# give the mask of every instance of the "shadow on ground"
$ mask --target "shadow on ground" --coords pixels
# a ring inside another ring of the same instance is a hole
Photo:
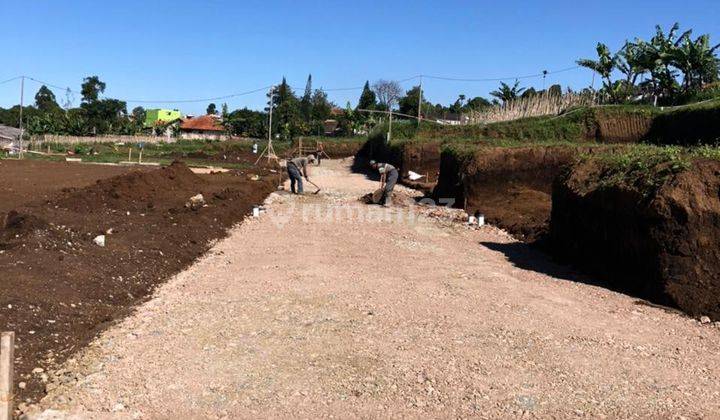
[[[480,242],[480,244],[494,251],[503,253],[509,261],[519,268],[545,274],[559,279],[577,282],[602,287],[609,287],[606,283],[581,274],[569,267],[560,264],[553,261],[550,256],[538,249],[525,243],[519,242],[504,243],[496,242]]]
[[[643,296],[621,288],[614,287],[608,282],[580,273],[571,267],[553,261],[551,257],[536,246],[520,242],[503,243],[485,241],[480,244],[494,251],[502,253],[515,267],[544,274],[559,279],[600,287],[637,298],[634,304],[659,308],[669,312],[683,313],[677,309],[669,305],[667,301],[655,299],[647,300],[647,296]]]

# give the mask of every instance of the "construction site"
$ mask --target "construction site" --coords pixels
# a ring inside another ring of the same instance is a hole
[[[76,4],[6,5],[10,60],[0,74],[0,420],[346,418],[712,419],[720,415],[720,45],[715,45],[718,5],[704,0],[691,5],[670,3],[646,7],[613,1],[588,15],[562,4],[508,9],[508,5],[336,4],[191,4],[182,0],[171,8],[133,1],[89,8]],[[32,17],[32,31],[19,24]]]
[[[683,149],[670,157],[656,151],[655,124],[669,124],[665,113],[644,116],[611,108],[596,108],[584,114],[498,123],[469,134],[466,128],[411,124],[390,143],[371,132],[364,141],[301,140],[277,153],[271,143],[252,154],[248,144],[223,143],[172,155],[173,164],[108,164],[32,159],[0,161],[0,177],[16,181],[3,187],[0,263],[4,277],[0,323],[15,333],[15,412],[35,418],[93,417],[252,417],[344,415],[490,416],[555,415],[656,416],[716,412],[720,358],[720,299],[717,294],[720,205],[717,158]],[[369,165],[371,159],[393,164],[401,177],[391,207],[372,205],[378,177]],[[324,158],[308,166],[311,182],[304,195],[291,195],[286,167],[293,158],[315,153]],[[688,129],[683,119],[719,109],[714,103],[674,114],[688,139],[709,134]],[[544,123],[551,136],[567,136],[560,142],[537,141],[533,130]],[[632,163],[615,169],[617,155]],[[587,364],[605,366],[601,374]],[[567,130],[566,119],[578,126]]]

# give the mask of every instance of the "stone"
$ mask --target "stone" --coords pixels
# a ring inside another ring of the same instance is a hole
[[[711,321],[709,317],[707,316],[702,316],[700,319],[700,323],[703,324],[707,324],[711,323]]]
[[[21,389],[26,389],[27,384],[25,383],[27,382],[19,382],[18,384],[18,388]]]
[[[205,204],[205,200],[202,194],[197,194],[189,199],[187,203],[186,202],[185,207],[195,210],[204,206]]]
[[[105,242],[106,235],[97,235],[93,240],[93,242],[97,245],[104,248],[106,240]]]

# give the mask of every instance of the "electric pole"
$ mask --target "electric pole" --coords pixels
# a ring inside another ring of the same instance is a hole
[[[392,106],[390,102],[388,108],[389,108],[388,112],[389,118],[389,129],[387,139],[387,143],[389,144],[391,140],[392,132]]]
[[[421,112],[422,98],[423,92],[422,79],[422,75],[420,75],[419,94],[418,106],[417,123],[418,128],[419,128],[421,119]]]
[[[24,82],[25,76],[21,76],[21,85],[20,100],[19,123],[20,134],[19,143],[19,150],[18,154],[21,159],[23,156],[23,139],[24,133],[23,118],[24,96]]]
[[[274,100],[274,91],[275,87],[273,85],[270,89],[270,94],[269,113],[269,117],[268,138],[268,144],[271,144],[272,140],[272,119]]]

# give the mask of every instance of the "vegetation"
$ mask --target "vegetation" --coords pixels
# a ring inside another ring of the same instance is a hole
[[[577,63],[596,72],[602,78],[603,86],[599,93],[607,102],[620,103],[641,99],[657,104],[673,104],[688,103],[698,96],[705,95],[704,91],[708,88],[718,90],[711,85],[719,80],[720,61],[716,54],[719,44],[712,47],[708,33],[692,38],[692,30],[688,30],[678,35],[680,25],[676,23],[666,34],[661,27],[656,26],[656,34],[649,41],[637,38],[633,41],[626,41],[622,48],[613,54],[605,44],[597,43],[597,59],[579,59]],[[613,81],[613,76],[617,71],[623,76]]]
[[[693,161],[700,159],[720,160],[720,147],[707,145],[699,147],[661,146],[639,144],[616,148],[608,148],[602,153],[597,153],[581,155],[581,162],[591,162],[598,166],[599,175],[595,177],[598,187],[605,188],[620,186],[626,186],[636,189],[646,196],[651,194],[661,186],[672,176],[691,168]]]
[[[230,156],[234,153],[250,153],[252,146],[250,142],[236,141],[200,140],[179,140],[173,143],[147,143],[143,145],[143,162],[157,162],[163,164],[168,164],[175,160],[180,159],[189,164],[207,165],[209,158],[213,166],[236,168],[247,166],[247,163],[234,162],[231,158],[224,160],[221,156]],[[44,156],[33,154],[26,154],[26,158],[57,160],[63,160],[67,154],[77,155],[85,162],[102,162],[117,163],[128,159],[128,149],[133,148],[133,159],[137,159],[139,151],[139,144],[85,143],[72,145],[47,142],[40,145],[41,150],[50,152],[57,155]],[[288,144],[279,143],[275,147],[277,153],[281,155],[287,152]],[[259,142],[260,151],[265,147],[265,142]]]

